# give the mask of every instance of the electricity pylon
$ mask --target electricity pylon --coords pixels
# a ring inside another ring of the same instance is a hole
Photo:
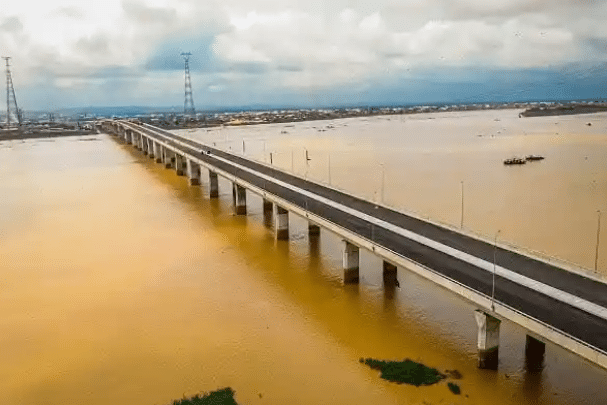
[[[189,67],[189,58],[191,55],[190,51],[186,53],[180,53],[184,57],[185,65],[184,67],[185,71],[185,88],[184,111],[184,116],[195,116],[195,110],[192,92],[191,81]]]
[[[7,115],[6,120],[7,126],[10,126],[11,120],[11,100],[14,107],[14,116],[15,114],[17,124],[21,126],[22,120],[22,116],[21,112],[18,107],[11,75],[10,68],[10,62],[11,57],[2,57],[6,62],[6,92],[7,96],[6,100],[7,108]]]

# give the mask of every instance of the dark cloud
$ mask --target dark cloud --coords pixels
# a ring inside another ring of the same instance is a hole
[[[175,71],[184,69],[184,60],[180,53],[191,52],[190,61],[190,70],[205,72],[222,70],[219,62],[214,55],[212,48],[215,38],[211,35],[204,34],[196,36],[173,38],[160,43],[151,54],[143,65],[146,70],[151,71]]]

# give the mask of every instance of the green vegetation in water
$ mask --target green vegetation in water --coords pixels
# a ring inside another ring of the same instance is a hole
[[[447,385],[450,391],[454,394],[459,395],[461,392],[460,388],[457,384],[450,382]]]
[[[238,405],[234,398],[235,391],[231,387],[228,387],[208,393],[204,393],[202,397],[199,395],[189,398],[185,398],[181,400],[177,400],[173,401],[172,405]]]
[[[431,385],[437,383],[447,376],[434,369],[408,359],[401,361],[390,361],[378,360],[370,358],[365,359],[361,358],[359,363],[363,363],[374,369],[382,371],[380,377],[391,382],[409,384],[417,386],[424,385]]]

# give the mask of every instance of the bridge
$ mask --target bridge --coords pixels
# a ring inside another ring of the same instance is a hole
[[[192,185],[199,185],[203,168],[209,172],[209,198],[218,198],[218,175],[230,181],[236,214],[247,214],[247,192],[262,196],[264,213],[273,213],[275,238],[289,239],[289,214],[295,214],[307,219],[310,234],[319,234],[321,227],[343,237],[343,283],[359,282],[359,250],[363,248],[382,258],[384,283],[394,282],[398,271],[412,271],[466,299],[477,307],[474,313],[478,327],[478,363],[481,368],[496,369],[498,365],[500,322],[508,319],[527,330],[525,350],[527,366],[540,367],[543,360],[547,340],[607,369],[607,282],[569,267],[563,263],[502,246],[466,233],[394,210],[278,169],[272,166],[223,151],[150,125],[126,121],[106,120],[98,123],[102,130],[116,135],[166,167],[175,169],[178,175],[187,175]]]

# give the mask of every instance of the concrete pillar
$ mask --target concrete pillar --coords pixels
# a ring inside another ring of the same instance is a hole
[[[478,327],[478,367],[482,369],[489,369],[496,370],[498,366],[499,336],[500,320],[480,310],[475,310],[475,316]]]
[[[153,143],[154,153],[156,163],[162,163],[163,161],[162,152],[162,145],[156,142]]]
[[[276,211],[275,209],[275,236],[277,240],[289,240],[289,228],[288,211],[285,209],[275,204]]]
[[[343,283],[357,283],[359,280],[359,247],[343,239],[343,266],[344,274]]]
[[[144,136],[141,137],[142,139],[141,143],[142,147],[142,151],[144,155],[148,155],[149,151],[148,152],[149,141],[148,143],[148,138]]]
[[[270,212],[273,210],[273,204],[271,201],[264,199],[263,200],[262,206],[263,208],[263,213]]]
[[[179,154],[175,154],[175,165],[176,173],[179,177],[184,175],[184,163],[185,157]]]
[[[168,169],[170,169],[174,167],[174,163],[175,159],[174,154],[170,149],[166,148],[165,149],[165,167]]]
[[[200,185],[200,168],[199,164],[196,163],[190,159],[187,159],[187,174],[190,181],[190,185]]]
[[[308,232],[309,236],[316,236],[320,235],[320,227],[317,225],[313,223],[309,222],[308,225]]]
[[[233,196],[234,208],[237,215],[246,215],[246,188],[235,183],[233,183]]]
[[[394,285],[398,286],[397,275],[397,268],[398,267],[393,264],[386,261],[383,261],[383,279],[384,285]]]
[[[545,343],[526,334],[525,357],[525,366],[528,371],[540,371],[543,367],[544,358],[545,352]]]
[[[154,145],[154,141],[150,138],[148,138],[148,155],[150,158],[154,158],[155,154]]]
[[[216,172],[210,171],[209,172],[210,193],[210,198],[217,198],[219,197],[218,176]]]

